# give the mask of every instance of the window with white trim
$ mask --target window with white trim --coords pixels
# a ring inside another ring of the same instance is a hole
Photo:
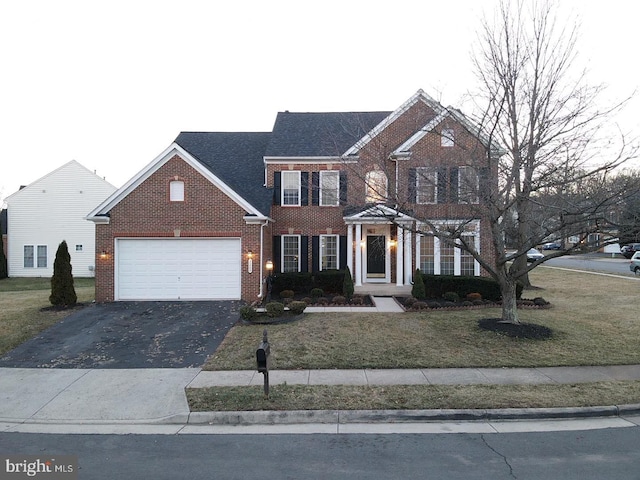
[[[445,239],[441,239],[440,246],[440,275],[455,275],[455,252],[456,248],[453,241]]]
[[[300,235],[284,235],[281,242],[282,246],[282,272],[300,272],[300,263],[299,259],[300,251]]]
[[[300,201],[301,179],[299,171],[283,171],[281,174],[281,205],[286,206],[300,206]]]
[[[170,181],[170,201],[175,202],[184,202],[184,181]]]
[[[339,206],[339,171],[320,171],[320,206]]]
[[[420,237],[420,257],[419,261],[421,273],[428,274],[435,274],[435,237],[426,235]]]
[[[23,250],[23,264],[24,268],[47,268],[47,245],[38,245],[37,247],[33,245],[24,245]]]
[[[441,146],[444,147],[453,147],[454,145],[454,130],[452,129],[442,129],[441,136]]]
[[[32,245],[25,245],[23,249],[23,264],[24,268],[33,268],[34,266],[34,246]]]
[[[478,196],[479,188],[479,176],[477,171],[474,167],[468,166],[461,166],[458,170],[458,188],[459,190],[458,195],[459,203],[473,204],[477,204],[479,200]]]
[[[460,248],[460,275],[465,276],[475,276],[475,260],[472,254],[466,250]],[[476,237],[472,235],[465,235],[464,238],[465,242],[469,245],[473,245],[475,249]]]
[[[437,174],[436,170],[428,167],[420,167],[416,169],[416,203],[421,204],[433,204],[437,202]]]
[[[339,239],[338,235],[320,235],[320,270],[338,269],[339,261],[338,254],[339,256]]]
[[[374,171],[367,172],[365,180],[366,184],[366,203],[385,203],[387,199],[387,187],[388,183],[386,174],[380,170],[372,170]]]

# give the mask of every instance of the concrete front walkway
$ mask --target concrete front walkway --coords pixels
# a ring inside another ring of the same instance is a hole
[[[391,297],[372,296],[374,306],[370,307],[358,306],[354,307],[346,306],[339,307],[335,306],[319,307],[315,306],[306,308],[304,312],[307,313],[324,313],[339,312],[343,313],[348,312],[366,312],[377,313],[381,312],[392,313],[400,313],[406,311]]]

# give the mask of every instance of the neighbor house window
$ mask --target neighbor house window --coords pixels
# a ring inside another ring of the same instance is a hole
[[[383,171],[377,170],[366,173],[366,203],[384,203],[387,198],[387,176]]]
[[[47,246],[45,245],[39,245],[37,248],[37,267],[40,268],[46,268],[47,266]]]
[[[478,173],[474,167],[467,166],[463,166],[458,168],[458,182],[459,194],[458,198],[460,203],[474,204],[478,204],[479,180]]]
[[[286,235],[282,237],[282,272],[299,272],[300,266],[299,256],[300,254],[300,235]]]
[[[321,262],[320,269],[323,270],[338,269],[339,260],[338,259],[338,235],[320,235],[320,254]]]
[[[339,171],[325,171],[320,173],[320,206],[339,206]]]
[[[437,187],[437,174],[435,170],[427,167],[416,168],[416,203],[421,204],[432,204],[436,203]]]
[[[180,202],[184,201],[184,181],[170,181],[170,201],[175,202]]]
[[[454,133],[453,129],[443,129],[441,133],[441,146],[444,147],[453,147],[454,145]]]
[[[77,244],[75,246],[75,251],[78,252],[82,252],[83,250],[83,245]]]
[[[34,266],[34,246],[32,245],[25,245],[24,247],[23,254],[24,260],[23,262],[24,268],[33,268]]]
[[[287,206],[300,206],[300,171],[284,171],[281,173],[282,191],[281,204]]]

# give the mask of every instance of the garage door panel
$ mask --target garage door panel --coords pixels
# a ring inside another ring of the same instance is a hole
[[[116,280],[118,300],[183,300],[240,299],[241,272],[241,244],[239,239],[119,239],[117,243],[117,259]]]

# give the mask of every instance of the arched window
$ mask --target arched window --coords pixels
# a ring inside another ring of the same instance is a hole
[[[388,180],[385,173],[380,170],[374,170],[367,173],[365,181],[366,183],[366,203],[386,203],[388,194],[387,189]]]

